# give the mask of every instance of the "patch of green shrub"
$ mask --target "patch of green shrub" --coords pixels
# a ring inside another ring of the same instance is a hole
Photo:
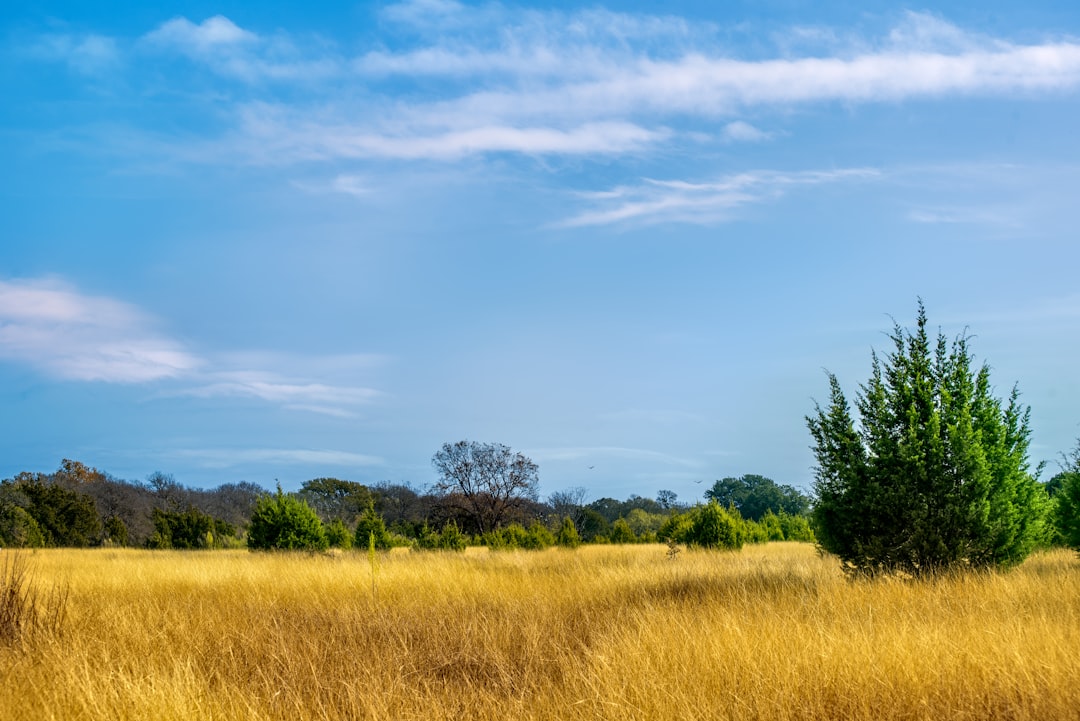
[[[528,528],[525,540],[522,548],[530,550],[543,550],[554,545],[556,540],[554,535],[539,521],[534,521]]]
[[[693,523],[692,534],[692,542],[701,548],[713,548],[737,550],[742,547],[743,541],[739,528],[741,519],[724,509],[714,500],[698,509]]]
[[[333,548],[350,549],[353,545],[353,535],[341,519],[335,519],[325,526],[326,534],[329,547]]]
[[[376,550],[389,550],[393,544],[393,538],[387,529],[383,518],[375,509],[373,503],[369,502],[366,508],[359,518],[355,529],[354,544],[357,548],[367,548],[370,543],[373,536]]]
[[[611,526],[608,538],[609,542],[616,544],[626,544],[639,542],[637,538],[627,521],[622,518],[618,518]]]
[[[39,548],[46,546],[46,539],[36,521],[24,508],[14,505],[10,505],[0,509],[0,547],[31,548]]]
[[[563,520],[556,538],[556,544],[565,548],[577,548],[581,543],[581,538],[573,521],[568,515]]]
[[[316,512],[306,503],[283,493],[279,485],[276,493],[263,496],[256,501],[248,533],[248,547],[254,550],[326,550],[329,544],[324,527]]]

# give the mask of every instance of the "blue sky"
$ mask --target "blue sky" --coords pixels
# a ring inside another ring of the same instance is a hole
[[[379,4],[22,2],[0,9],[0,369],[0,476],[55,469],[68,456],[132,480],[161,470],[194,487],[244,480],[290,488],[318,476],[427,485],[440,444],[465,439],[502,442],[538,461],[543,493],[584,485],[592,498],[673,491],[693,501],[713,479],[752,472],[808,488],[813,460],[804,418],[828,390],[823,368],[835,372],[851,396],[868,375],[871,348],[884,349],[893,318],[910,325],[921,296],[932,323],[951,336],[969,329],[976,357],[989,363],[1000,396],[1016,382],[1032,411],[1032,461],[1053,461],[1080,437],[1078,226],[1080,219],[1080,8],[1074,3],[951,3],[927,7],[880,3],[551,3],[536,5],[421,0]]]

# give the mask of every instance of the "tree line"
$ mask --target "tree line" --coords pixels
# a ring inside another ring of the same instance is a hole
[[[355,481],[323,477],[308,480],[294,493],[273,492],[253,483],[226,484],[212,489],[187,488],[165,473],[154,473],[144,482],[122,480],[77,461],[64,459],[55,473],[22,473],[0,482],[0,547],[141,547],[155,549],[263,548],[394,547],[459,550],[468,545],[532,549],[588,543],[638,543],[670,540],[706,546],[728,546],[771,540],[814,540],[808,519],[809,497],[756,474],[719,480],[704,493],[707,504],[686,505],[670,490],[659,490],[655,499],[632,495],[623,500],[604,497],[589,501],[586,489],[578,487],[558,491],[541,500],[538,495],[538,470],[532,461],[500,444],[463,441],[445,445],[432,459],[439,479],[425,490],[386,481],[368,485]],[[717,527],[716,517],[735,530],[722,537],[703,529]]]

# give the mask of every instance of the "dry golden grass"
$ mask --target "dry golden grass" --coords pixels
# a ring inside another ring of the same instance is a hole
[[[245,552],[41,551],[30,558],[38,583],[65,583],[70,594],[64,630],[0,649],[0,718],[7,719],[871,719],[1063,719],[1080,717],[1080,562],[1072,552],[1041,553],[1013,572],[963,575],[919,583],[896,580],[850,582],[805,544],[769,544],[733,554],[685,552],[669,563],[663,546],[597,547],[539,553],[393,554],[381,558],[375,597],[367,555],[318,556],[254,554]]]

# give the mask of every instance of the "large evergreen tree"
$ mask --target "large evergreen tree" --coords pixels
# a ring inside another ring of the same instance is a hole
[[[882,360],[873,353],[871,377],[857,395],[857,424],[836,377],[829,373],[830,403],[807,418],[817,461],[813,520],[819,543],[840,558],[848,570],[863,573],[898,572],[921,575],[959,566],[1007,566],[1020,562],[1043,537],[1047,503],[1045,493],[1028,471],[1029,409],[1021,406],[1015,387],[1005,403],[994,397],[986,364],[974,372],[966,335],[949,343],[940,331],[933,345],[928,335],[926,313],[920,301],[916,329],[909,333],[896,324],[890,336],[894,348]]]

